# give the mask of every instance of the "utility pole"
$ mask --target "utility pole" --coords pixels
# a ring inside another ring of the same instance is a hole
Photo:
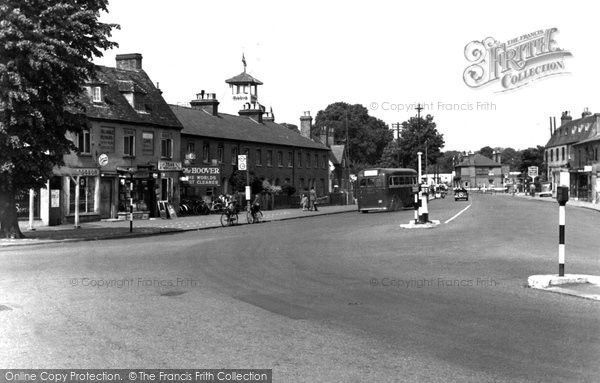
[[[398,164],[399,168],[401,166],[400,157],[400,148],[399,144],[400,132],[400,127],[401,125],[398,121],[396,124],[392,123],[392,128],[396,127],[397,138],[396,136],[397,150],[397,156]]]

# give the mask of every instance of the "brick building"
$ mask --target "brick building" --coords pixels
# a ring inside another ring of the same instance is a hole
[[[142,67],[142,54],[116,55],[116,67],[97,66],[97,78],[85,85],[85,91],[81,101],[85,107],[86,127],[81,134],[70,137],[80,151],[64,156],[65,165],[54,170],[54,176],[46,189],[41,189],[41,218],[47,224],[73,223],[76,203],[77,187],[79,190],[79,217],[81,221],[91,221],[103,218],[125,218],[132,198],[136,218],[146,218],[157,215],[156,200],[166,200],[177,205],[181,164],[179,153],[181,125],[163,98],[160,90],[156,88]]]
[[[320,196],[329,192],[328,177],[329,149],[324,145],[304,137],[298,132],[275,122],[273,112],[266,112],[264,106],[257,102],[257,91],[262,82],[247,74],[244,69],[243,73],[225,81],[232,88],[232,100],[242,107],[236,115],[219,112],[219,102],[213,93],[200,92],[190,103],[190,107],[171,105],[171,109],[183,125],[180,154],[186,176],[181,185],[181,195],[185,197],[203,197],[224,193],[228,194],[240,190],[239,179],[244,180],[243,175],[236,177],[238,165],[238,155],[246,155],[248,170],[256,179],[268,181],[273,186],[292,186],[298,191],[314,188]]]
[[[454,187],[475,188],[503,188],[506,176],[509,171],[509,165],[501,165],[501,153],[494,151],[494,160],[479,154],[469,153],[459,158],[458,162],[455,166],[455,170]]]
[[[598,142],[597,138],[600,133],[600,113],[592,114],[586,108],[579,119],[573,120],[568,111],[563,112],[561,118],[561,125],[557,128],[551,121],[551,136],[546,145],[545,158],[548,168],[548,177],[552,185],[553,195],[556,195],[556,186],[568,186],[570,191],[570,197],[590,201],[597,200],[596,192],[597,188],[596,183],[599,170],[597,156]]]

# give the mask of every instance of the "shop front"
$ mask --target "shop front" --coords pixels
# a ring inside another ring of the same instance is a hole
[[[180,192],[182,200],[198,199],[199,198],[203,199],[207,202],[211,202],[213,197],[217,195],[221,185],[221,170],[219,166],[201,166],[191,167],[187,166],[183,168],[183,175],[181,178],[181,190]]]

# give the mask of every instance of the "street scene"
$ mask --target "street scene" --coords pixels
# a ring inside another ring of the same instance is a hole
[[[555,2],[508,3],[490,10],[475,2],[455,4],[434,0],[427,5],[350,1],[342,7],[334,2],[270,3],[176,1],[167,5],[153,0],[6,0],[0,6],[0,383],[7,382],[475,382],[600,382],[600,273],[598,229],[600,216],[600,108],[593,85],[597,75],[595,42],[585,27],[596,23],[594,13]]]

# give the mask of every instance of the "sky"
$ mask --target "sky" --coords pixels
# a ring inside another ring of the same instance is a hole
[[[264,83],[259,89],[258,101],[274,111],[276,122],[299,124],[299,117],[307,110],[314,116],[330,104],[339,101],[366,106],[370,114],[389,124],[405,121],[416,114],[414,103],[421,103],[425,108],[422,113],[432,115],[447,144],[442,150],[475,151],[485,146],[521,149],[546,144],[550,136],[549,117],[555,117],[559,126],[562,111],[569,111],[573,118],[579,118],[586,107],[593,113],[600,112],[600,98],[594,97],[599,81],[597,63],[600,55],[594,30],[598,20],[593,2],[526,1],[483,2],[479,1],[419,1],[403,2],[381,1],[277,1],[111,0],[108,14],[101,15],[101,21],[120,24],[111,39],[120,45],[94,61],[99,65],[114,66],[116,54],[139,53],[143,54],[143,67],[153,81],[158,82],[167,103],[186,105],[202,90],[218,95],[221,112],[237,114],[229,102],[231,94],[225,80],[243,72],[242,53],[247,61],[247,72]],[[551,36],[553,49],[559,48],[572,54],[561,59],[562,67],[534,66],[540,74],[556,74],[531,81],[516,81],[517,71],[510,70],[485,86],[469,87],[464,80],[465,69],[475,63],[468,61],[465,52],[467,44],[491,37],[501,44],[519,38],[518,45],[540,36],[534,32],[557,28]],[[513,80],[518,88],[506,90],[500,82],[505,74],[509,85]]]

